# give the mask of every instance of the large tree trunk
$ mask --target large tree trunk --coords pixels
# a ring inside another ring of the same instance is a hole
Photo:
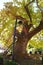
[[[18,62],[19,61],[23,59],[24,54],[26,54],[26,51],[27,39],[26,37],[21,35],[21,37],[20,35],[17,41],[14,46],[14,50],[15,58]]]
[[[32,36],[34,36],[35,34],[38,33],[39,31],[43,29],[43,22],[41,21],[40,25],[36,28],[33,31],[29,32],[26,31],[26,33],[25,33],[24,28],[21,34],[17,34],[18,38],[14,46],[14,53],[15,55],[14,55],[15,57],[14,58],[17,62],[19,62],[19,63],[22,62],[26,58],[29,59],[30,57],[28,55],[26,51],[26,47],[29,40],[32,38]],[[27,29],[26,30],[27,30]]]

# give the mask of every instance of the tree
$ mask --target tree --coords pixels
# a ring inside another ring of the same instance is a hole
[[[29,0],[29,1],[27,0],[27,2],[25,2],[25,0],[22,1],[22,2],[18,2],[18,0],[14,0],[15,3],[16,3],[14,6],[13,5],[9,5],[9,3],[7,3],[8,5],[5,5],[6,8],[5,9],[6,14],[14,20],[14,19],[16,19],[16,18],[19,19],[22,23],[20,25],[22,24],[23,28],[20,34],[18,30],[16,30],[16,36],[17,36],[17,40],[16,43],[14,44],[14,55],[15,57],[14,57],[17,62],[21,62],[24,58],[28,58],[29,57],[26,51],[26,47],[29,40],[35,35],[43,29],[43,11],[42,8],[39,7],[39,5],[38,5],[38,0],[36,0],[36,4],[37,4],[37,6],[40,10],[41,11],[41,15],[42,15],[41,21],[38,23],[39,24],[34,27],[32,22],[32,15],[31,15],[31,12],[33,12],[32,9],[31,9],[32,7],[30,8],[30,6],[32,6],[32,3],[34,2],[34,0],[31,1]],[[32,28],[32,30],[30,30]],[[23,12],[23,11],[25,11]],[[9,6],[8,6],[9,5]],[[29,9],[30,9],[30,10]],[[31,11],[31,12],[30,11]],[[8,14],[9,13],[9,14]],[[41,17],[41,16],[40,16]]]
[[[29,56],[25,55],[26,53],[26,49],[27,43],[32,37],[33,36],[41,30],[43,29],[43,20],[41,20],[39,26],[35,28],[31,31],[29,33],[30,28],[33,27],[32,20],[28,7],[29,4],[33,2],[33,1],[24,6],[26,12],[30,19],[30,24],[28,26],[28,21],[24,18],[20,16],[17,16],[16,14],[16,18],[21,20],[23,24],[23,29],[21,34],[17,33],[17,37],[18,39],[15,45],[14,44],[15,57],[16,60],[19,61],[23,58],[27,56],[27,57]],[[37,4],[38,8],[39,6],[38,5],[38,1]],[[41,11],[42,13],[42,10]],[[21,39],[21,40],[20,41],[20,39]]]

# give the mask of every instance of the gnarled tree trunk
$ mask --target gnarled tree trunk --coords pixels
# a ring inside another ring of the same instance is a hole
[[[43,29],[43,21],[41,21],[38,27],[37,27],[32,31],[29,32],[28,30],[30,29],[28,28],[29,26],[27,23],[26,26],[24,26],[22,31],[21,34],[16,33],[17,37],[17,40],[14,46],[14,58],[17,62],[21,63],[19,62],[24,62],[22,61],[26,59],[24,58],[29,59],[30,58],[27,53],[26,51],[26,47],[28,42],[32,37],[33,36],[39,32],[39,31]],[[30,23],[30,27],[31,29],[31,25]]]

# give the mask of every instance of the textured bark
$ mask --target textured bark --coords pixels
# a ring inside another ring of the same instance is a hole
[[[28,29],[29,29],[27,24],[27,28],[26,25],[23,29],[21,34],[17,33],[19,32],[16,33],[17,37],[17,41],[14,46],[14,49],[15,59],[17,62],[21,62],[24,58],[29,58],[28,54],[26,53],[26,49],[27,43],[33,36],[43,29],[43,21],[41,21],[38,27],[37,27],[32,31],[29,32]],[[31,27],[31,26],[30,25],[30,27]]]

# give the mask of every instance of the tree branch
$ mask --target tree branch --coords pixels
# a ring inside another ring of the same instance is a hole
[[[25,5],[27,6],[33,2],[35,1],[33,0],[29,2]]]
[[[25,4],[27,5],[23,7],[25,8],[27,15],[28,15],[30,19],[30,23],[32,23],[32,20],[30,12],[28,8],[28,4],[29,5],[33,2],[35,1],[33,0],[27,4]]]
[[[30,23],[32,23],[32,20],[30,12],[27,6],[23,7],[25,8],[26,12],[30,19]]]
[[[39,5],[38,4],[38,0],[36,0],[37,7],[41,10],[39,11],[42,11]]]
[[[39,32],[43,29],[43,21],[41,21],[39,26],[32,31],[28,33],[28,39],[29,41],[32,37],[33,36]]]
[[[38,4],[38,0],[36,0],[37,6],[40,10],[42,15],[42,21],[43,19],[43,8],[41,8]]]

